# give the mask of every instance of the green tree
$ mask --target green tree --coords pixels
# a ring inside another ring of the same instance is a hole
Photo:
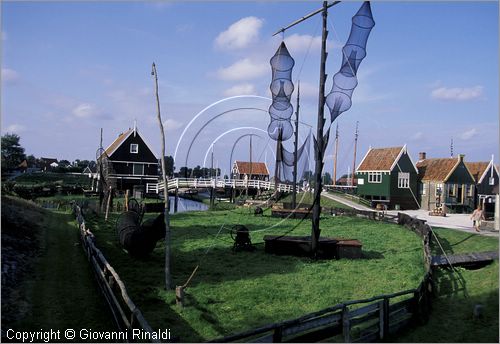
[[[25,159],[26,159],[25,150],[20,144],[20,139],[19,135],[7,133],[1,137],[1,166],[2,174],[7,171],[14,169]]]
[[[173,175],[175,166],[174,165],[174,160],[172,156],[165,156],[165,164],[166,172],[167,176],[171,176]]]

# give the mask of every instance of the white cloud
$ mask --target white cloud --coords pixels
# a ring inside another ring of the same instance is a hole
[[[224,91],[224,95],[230,97],[230,96],[247,95],[252,95],[256,94],[256,89],[254,85],[249,83],[245,83],[243,84],[239,84],[232,87]]]
[[[2,68],[1,71],[1,75],[2,81],[7,82],[13,82],[18,80],[19,79],[19,75],[15,70],[7,68]]]
[[[18,124],[12,124],[2,129],[2,131],[10,133],[20,133],[26,130],[26,127],[22,125]]]
[[[230,66],[225,68],[221,68],[217,71],[217,75],[220,79],[227,80],[247,80],[259,78],[269,72],[270,70],[268,63],[262,62],[255,62],[248,58],[245,58],[236,62]]]
[[[419,140],[423,138],[423,133],[421,132],[417,132],[411,136],[410,139],[411,140]]]
[[[93,105],[86,103],[82,103],[75,107],[72,111],[73,115],[74,115],[79,118],[87,118],[95,116],[97,113],[95,108]]]
[[[452,100],[463,101],[476,99],[482,96],[483,92],[483,86],[473,86],[475,87],[463,88],[452,88],[442,87],[432,90],[431,97],[435,99],[446,100]]]
[[[473,128],[471,129],[466,131],[460,135],[460,138],[463,140],[469,140],[474,137],[477,136],[478,132],[479,131],[475,128]]]
[[[321,47],[321,36],[302,35],[298,34],[293,34],[285,38],[285,42],[289,51],[290,51],[292,55],[297,53],[306,52],[310,47],[310,51],[318,51]]]
[[[243,18],[229,26],[229,28],[218,35],[215,41],[215,45],[220,48],[225,49],[232,50],[245,48],[254,42],[258,40],[259,32],[263,24],[263,20],[252,16]]]
[[[178,121],[174,119],[168,119],[163,122],[163,126],[164,125],[166,131],[173,131],[182,127],[183,125],[183,123]]]

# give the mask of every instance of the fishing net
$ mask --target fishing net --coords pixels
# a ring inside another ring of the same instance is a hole
[[[345,45],[342,50],[343,56],[342,65],[339,71],[333,76],[333,84],[331,92],[326,96],[326,103],[329,108],[332,122],[343,112],[347,111],[351,107],[352,103],[351,97],[354,90],[358,83],[357,78],[357,71],[360,64],[366,55],[366,46],[369,35],[372,29],[375,25],[371,11],[370,2],[365,1],[353,18],[349,37]]]
[[[283,182],[288,181],[293,183],[293,177],[294,153],[289,151],[284,148],[283,144],[281,144],[278,154],[279,174],[279,180]],[[308,136],[301,146],[297,150],[297,181],[299,181],[303,176],[309,165],[309,157],[311,137],[311,132],[309,132]]]
[[[283,41],[274,56],[270,59],[270,63],[272,72],[272,80],[270,87],[273,102],[269,108],[269,112],[271,119],[268,129],[269,136],[274,140],[278,140],[287,141],[293,134],[293,127],[290,121],[293,111],[293,105],[289,102],[294,89],[292,81],[292,70],[295,63]]]

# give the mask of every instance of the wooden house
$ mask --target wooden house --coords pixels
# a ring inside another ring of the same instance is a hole
[[[419,207],[416,201],[417,189],[417,170],[411,158],[408,153],[406,145],[401,147],[379,148],[370,148],[364,157],[356,170],[357,190],[358,195],[366,199],[370,200],[374,207],[380,204],[384,204],[390,209],[415,209]]]
[[[40,160],[40,166],[43,171],[51,170],[52,169],[58,166],[58,160],[55,158],[49,158],[41,157]]]
[[[252,180],[269,180],[269,171],[266,164],[263,162],[251,162],[235,161],[232,168],[232,178],[237,179],[245,179],[245,177]]]
[[[419,159],[417,166],[419,173],[419,194],[421,202],[421,208],[430,211],[437,209],[443,205],[455,212],[470,212],[474,207],[475,179],[464,161],[464,155],[460,155],[456,158],[439,158],[427,159],[425,153],[419,153]]]
[[[109,163],[109,170],[108,175],[111,184],[115,185],[118,190],[132,190],[134,185],[144,185],[147,183],[157,183],[159,176],[159,163],[157,158],[152,149],[140,134],[138,130],[134,128],[121,133],[105,150]]]
[[[496,194],[498,194],[499,184],[499,172],[497,166],[493,165],[493,159],[488,162],[466,162],[466,165],[476,181],[476,185],[474,197],[474,207],[481,205],[488,216],[490,216],[494,214]]]

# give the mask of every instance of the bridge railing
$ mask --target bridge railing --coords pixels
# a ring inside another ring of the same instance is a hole
[[[275,189],[275,183],[268,181],[241,179],[214,179],[180,178],[176,178],[167,180],[168,189],[183,188],[199,188],[222,187],[243,188],[247,188],[271,190]],[[158,193],[164,189],[164,182],[158,183],[146,183],[146,193]],[[292,186],[287,184],[280,183],[278,186],[278,191],[288,192],[292,192]]]

